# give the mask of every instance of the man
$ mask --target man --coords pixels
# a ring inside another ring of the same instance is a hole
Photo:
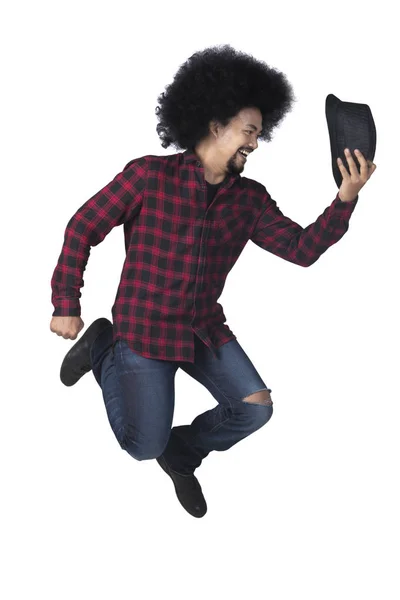
[[[73,385],[90,369],[101,388],[110,424],[121,447],[137,460],[155,459],[172,480],[180,503],[192,516],[202,517],[208,508],[194,471],[212,450],[224,451],[265,425],[273,414],[270,390],[226,324],[222,306],[217,302],[228,274],[249,240],[279,257],[305,267],[311,265],[346,233],[360,190],[376,168],[359,153],[360,174],[350,154],[348,158],[349,173],[342,163],[338,163],[344,180],[334,200],[315,222],[304,229],[283,215],[263,185],[241,176],[249,154],[258,148],[258,140],[271,140],[271,132],[291,108],[295,96],[284,75],[247,55],[226,46],[199,51],[180,67],[173,82],[159,98],[157,130],[164,148],[172,145],[185,151],[166,156],[146,156],[131,160],[115,178],[81,207],[70,220],[65,231],[64,244],[52,278],[53,316],[50,327],[57,335],[74,340],[83,327],[79,299],[90,248],[100,243],[113,227],[124,224],[126,257],[112,314],[113,323],[104,318],[96,320],[63,359],[60,376],[64,385]],[[179,367],[203,384],[218,402],[218,406],[196,417],[191,424],[172,428],[174,404],[174,376]]]

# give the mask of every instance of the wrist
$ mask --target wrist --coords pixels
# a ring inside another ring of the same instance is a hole
[[[339,194],[338,192],[338,196],[341,201],[344,202],[348,203],[349,202],[353,202],[358,199],[358,194],[356,197],[348,198],[344,196],[341,196],[340,192]]]

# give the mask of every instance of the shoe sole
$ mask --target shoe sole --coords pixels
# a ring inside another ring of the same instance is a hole
[[[108,319],[100,318],[93,322],[88,328],[82,336],[72,347],[64,357],[60,370],[60,378],[63,384],[70,387],[76,383],[85,374],[91,370],[91,366],[88,368],[82,368],[80,372],[78,373],[72,369],[72,375],[71,372],[71,366],[68,362],[76,360],[77,349],[86,342],[88,341],[88,338],[94,338],[89,342],[88,355],[85,357],[87,362],[86,364],[90,364],[90,347],[95,340],[107,327],[112,326],[112,324]]]

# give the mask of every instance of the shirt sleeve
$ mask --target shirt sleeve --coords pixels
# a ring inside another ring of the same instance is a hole
[[[265,189],[266,196],[266,206],[259,218],[251,238],[256,245],[288,261],[304,267],[310,266],[331,246],[343,237],[349,227],[349,220],[358,200],[358,196],[352,202],[345,202],[341,201],[338,194],[329,207],[319,216],[315,222],[304,228],[284,215],[279,209],[277,205]]]
[[[64,236],[64,241],[57,265],[53,273],[51,281],[52,294],[51,299],[54,309],[52,316],[80,316],[81,309],[79,300],[81,296],[80,289],[84,286],[83,275],[90,253],[90,248],[98,245],[113,228],[130,220],[140,212],[146,174],[145,157],[129,162],[121,172],[110,182],[80,207],[67,224]]]

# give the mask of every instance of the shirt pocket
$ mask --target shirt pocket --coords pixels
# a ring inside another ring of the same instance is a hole
[[[231,243],[244,243],[248,241],[254,220],[254,215],[252,210],[248,208],[235,205],[223,206],[218,215],[211,224],[211,234],[212,238],[217,245]]]

